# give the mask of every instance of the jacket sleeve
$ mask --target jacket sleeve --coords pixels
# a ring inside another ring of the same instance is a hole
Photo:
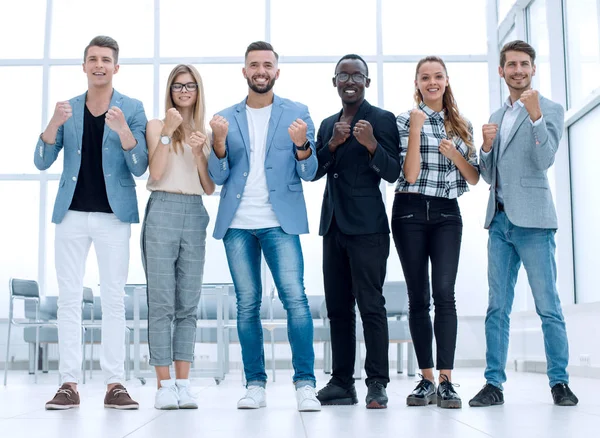
[[[55,143],[53,144],[48,144],[43,141],[40,134],[36,147],[34,157],[34,166],[41,171],[46,170],[54,163],[63,147],[64,133],[64,124],[58,128]]]
[[[306,181],[312,181],[317,171],[318,166],[318,162],[316,154],[315,139],[315,132],[314,125],[312,121],[307,107],[303,107],[302,119],[307,125],[307,138],[310,143],[310,147],[312,151],[311,155],[307,158],[303,160],[296,159],[296,171],[300,178]],[[295,147],[294,149],[294,155],[295,153]]]
[[[136,176],[140,176],[144,174],[148,166],[148,152],[145,135],[147,120],[142,102],[136,101],[136,105],[134,114],[131,120],[128,124],[133,135],[137,142],[135,147],[127,151],[123,151],[126,162],[130,172]]]
[[[379,118],[373,127],[375,137],[378,143],[374,154],[369,163],[369,167],[385,180],[392,183],[397,180],[400,173],[400,140],[395,118],[393,114],[386,111]]]
[[[330,136],[325,136],[324,132],[327,128],[325,127],[329,124],[326,118],[321,124],[317,135],[316,150],[318,164],[318,168],[313,180],[314,181],[318,180],[328,173],[328,170],[335,160],[335,156],[330,151],[328,145]]]
[[[541,123],[533,124],[533,157],[534,165],[540,170],[546,170],[554,164],[556,153],[558,149],[563,132],[564,126],[564,110],[561,105],[556,104],[549,112],[544,112]]]

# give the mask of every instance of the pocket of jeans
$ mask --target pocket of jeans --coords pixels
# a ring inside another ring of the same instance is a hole
[[[457,214],[452,214],[440,213],[440,215],[444,218],[453,218],[462,219],[461,215]]]

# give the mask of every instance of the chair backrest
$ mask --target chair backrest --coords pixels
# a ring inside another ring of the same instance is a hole
[[[386,308],[387,316],[395,316],[406,315],[408,312],[408,297],[406,283],[403,281],[386,281],[383,286],[383,292],[386,302]]]
[[[83,296],[82,300],[84,305],[90,304],[93,305],[94,303],[94,297],[92,289],[88,287],[84,287],[83,290]]]
[[[39,298],[40,296],[38,283],[33,280],[28,280],[13,278],[9,279],[9,290],[11,297],[34,298]]]

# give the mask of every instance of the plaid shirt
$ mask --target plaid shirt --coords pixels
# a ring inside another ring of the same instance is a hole
[[[422,102],[419,107],[427,116],[421,131],[421,144],[420,149],[421,157],[420,172],[415,183],[411,184],[404,179],[403,167],[408,148],[410,117],[410,112],[400,114],[397,118],[397,125],[400,136],[400,159],[401,171],[396,187],[396,191],[415,192],[426,195],[453,199],[458,197],[469,189],[466,181],[454,163],[439,152],[439,147],[441,140],[447,138],[444,122],[444,112],[437,112],[431,109]],[[462,139],[456,135],[453,141],[456,147],[466,160],[479,171],[477,156],[474,148],[469,149]],[[470,138],[473,139],[473,128],[471,123],[467,121]]]

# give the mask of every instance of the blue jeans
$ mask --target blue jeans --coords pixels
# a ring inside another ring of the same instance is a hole
[[[523,263],[533,295],[536,311],[541,318],[547,364],[547,373],[551,387],[558,383],[568,383],[568,374],[566,370],[569,358],[567,334],[556,284],[555,239],[555,229],[524,228],[513,225],[504,212],[498,211],[489,228],[488,256],[489,304],[485,321],[486,343],[487,344],[485,377],[488,383],[500,388],[506,380],[505,369],[508,351],[510,315],[514,297],[514,290],[519,269]]]
[[[248,385],[265,386],[267,378],[265,366],[262,328],[260,318],[260,311],[262,294],[261,271],[261,249],[274,280],[283,306],[287,312],[287,330],[292,352],[292,362],[295,373],[293,379],[297,386],[305,384],[315,387],[313,337],[313,323],[304,288],[304,271],[303,258],[299,236],[287,234],[279,227],[249,230],[230,228],[223,238],[229,266],[236,292],[237,306],[237,326],[245,372]]]

